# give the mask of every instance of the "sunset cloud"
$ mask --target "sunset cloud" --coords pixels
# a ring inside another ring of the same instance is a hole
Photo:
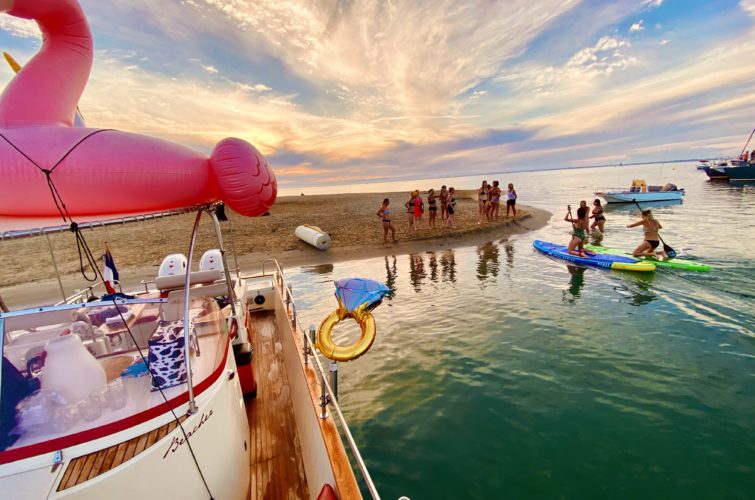
[[[742,62],[751,59],[755,19],[755,0],[726,0],[703,20],[693,7],[653,0],[609,1],[591,6],[575,0],[489,2],[415,1],[327,3],[284,0],[185,0],[177,2],[81,0],[95,36],[95,64],[80,106],[90,126],[115,128],[167,138],[209,152],[222,137],[238,136],[251,142],[267,155],[285,185],[329,183],[355,179],[423,176],[517,168],[558,157],[559,165],[582,165],[609,159],[646,159],[660,151],[683,155],[695,144],[713,156],[739,132],[755,105],[751,96],[755,71]],[[0,14],[0,38],[11,53],[24,64],[38,48],[41,40],[35,23]],[[5,83],[13,76],[6,67],[0,75]]]

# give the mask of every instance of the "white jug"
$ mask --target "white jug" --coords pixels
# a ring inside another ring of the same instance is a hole
[[[47,355],[42,376],[42,389],[57,391],[69,404],[88,399],[91,392],[106,385],[106,376],[103,368],[90,352],[86,349],[77,335],[71,334],[57,337],[48,341],[45,347]]]

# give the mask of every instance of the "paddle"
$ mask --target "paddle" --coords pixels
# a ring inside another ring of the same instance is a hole
[[[666,244],[662,237],[661,238],[660,234],[658,235],[660,240],[663,245],[664,251],[670,259],[671,258],[675,258],[677,254],[675,250],[673,248]],[[638,202],[634,198],[633,201],[638,208],[642,213],[642,209]]]

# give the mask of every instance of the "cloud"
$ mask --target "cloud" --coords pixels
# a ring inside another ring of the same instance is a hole
[[[644,20],[637,21],[639,22],[634,23],[630,26],[629,31],[631,33],[640,32],[645,30],[644,25],[643,27]]]
[[[559,67],[527,64],[512,68],[509,73],[498,78],[497,81],[506,83],[517,93],[526,93],[542,97],[558,95],[562,99],[571,94],[589,92],[598,77],[610,75],[616,71],[620,71],[639,64],[638,58],[627,54],[627,50],[632,46],[629,42],[618,37],[604,36],[597,41],[594,46],[585,48],[578,51],[563,65]]]
[[[748,14],[753,17],[755,17],[755,0],[741,0],[740,2],[740,6],[744,12],[745,11]]]
[[[652,8],[656,8],[661,6],[663,2],[663,0],[643,0],[642,5],[643,7]]]
[[[29,38],[40,39],[40,31],[36,22],[35,21],[12,17],[8,15],[0,13],[0,30],[7,32],[12,36],[20,38]]]
[[[218,73],[219,70],[214,66],[210,65],[202,65],[202,68],[206,71],[211,74],[215,74]]]

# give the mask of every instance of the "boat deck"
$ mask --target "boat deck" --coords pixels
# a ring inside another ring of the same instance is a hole
[[[250,314],[249,331],[254,350],[254,373],[257,384],[257,397],[247,403],[246,408],[251,434],[251,484],[250,499],[309,498],[304,468],[301,458],[301,448],[297,432],[285,363],[274,312],[263,311]]]

